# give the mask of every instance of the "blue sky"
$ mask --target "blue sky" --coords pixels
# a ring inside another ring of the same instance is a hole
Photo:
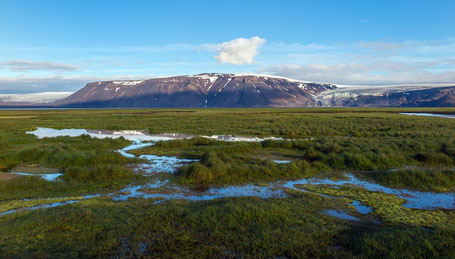
[[[88,0],[42,1],[1,0],[0,8],[0,93],[28,93],[48,91],[76,91],[90,81],[117,79],[139,79],[171,75],[194,74],[206,72],[275,74],[300,79],[350,85],[372,85],[426,83],[455,83],[455,1],[367,1],[327,1],[114,1]]]

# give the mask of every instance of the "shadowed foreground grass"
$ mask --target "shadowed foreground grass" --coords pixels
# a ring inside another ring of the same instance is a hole
[[[436,227],[429,230],[412,225],[390,223],[379,225],[341,220],[321,214],[324,209],[330,208],[350,210],[347,201],[334,200],[311,194],[295,192],[291,198],[263,200],[256,198],[225,199],[206,202],[196,202],[192,203],[176,201],[168,203],[153,205],[151,200],[133,200],[118,203],[105,199],[95,199],[63,207],[5,216],[0,218],[0,253],[7,256],[44,257],[48,256],[69,257],[116,256],[144,256],[149,255],[178,258],[185,257],[292,257],[316,257],[389,256],[412,257],[455,256],[455,237],[453,229]]]

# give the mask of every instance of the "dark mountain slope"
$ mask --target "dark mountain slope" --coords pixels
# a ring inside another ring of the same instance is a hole
[[[337,89],[335,85],[329,84],[309,83],[276,77],[248,75],[220,74],[201,74],[193,76],[180,76],[165,78],[160,78],[141,81],[110,81],[90,83],[77,92],[70,96],[54,103],[55,106],[64,107],[297,107],[320,106],[314,97],[322,91]]]

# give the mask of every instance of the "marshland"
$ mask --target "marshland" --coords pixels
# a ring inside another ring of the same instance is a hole
[[[398,108],[394,109],[338,108],[290,109],[174,109],[0,110],[0,254],[12,257],[94,257],[98,256],[121,257],[329,257],[455,257],[455,120],[448,116],[408,116],[412,113],[455,115],[454,108]],[[37,134],[41,131],[54,132],[47,137]],[[207,137],[216,135],[229,137]]]

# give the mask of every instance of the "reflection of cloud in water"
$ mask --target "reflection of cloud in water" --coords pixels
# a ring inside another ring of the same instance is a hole
[[[138,165],[138,169],[146,173],[146,174],[168,172],[173,173],[180,167],[185,164],[192,162],[199,161],[192,159],[180,159],[176,157],[161,156],[153,155],[140,155],[139,158],[146,159],[149,163],[143,163]]]
[[[37,176],[42,178],[48,181],[56,181],[58,177],[62,176],[63,175],[62,173],[44,174],[34,174],[21,172],[11,171],[9,173],[18,175],[29,176]]]

